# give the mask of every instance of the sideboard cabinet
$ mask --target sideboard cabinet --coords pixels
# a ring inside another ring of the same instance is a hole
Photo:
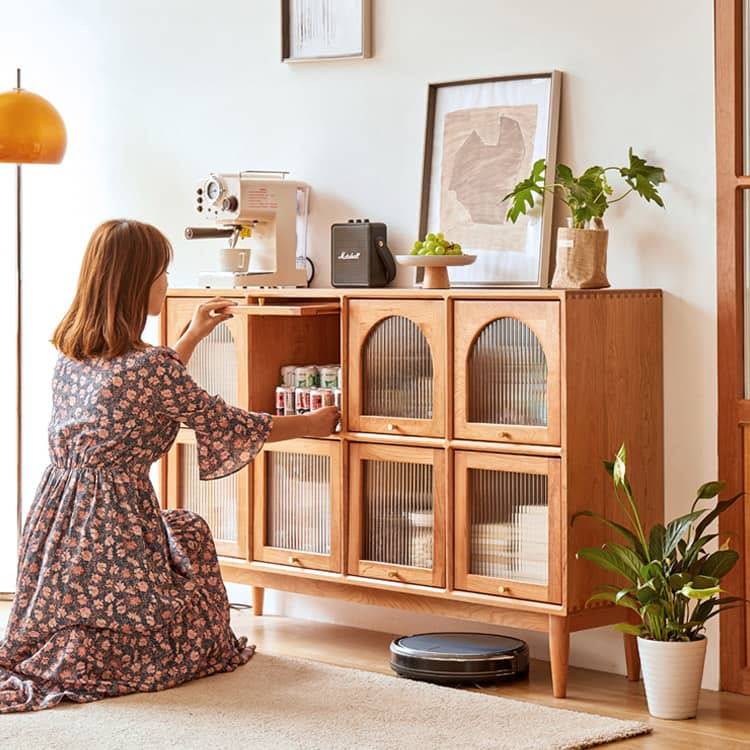
[[[594,586],[617,580],[574,555],[580,547],[597,546],[611,538],[609,530],[585,517],[571,526],[572,515],[585,508],[625,522],[602,463],[626,442],[630,478],[647,524],[663,520],[662,298],[659,290],[257,290],[227,291],[238,303],[232,319],[219,325],[196,349],[187,367],[200,384],[242,408],[273,413],[282,366],[342,365],[342,430],[330,437],[267,444],[250,466],[216,482],[198,482],[194,435],[184,427],[162,465],[161,488],[164,507],[184,507],[202,514],[214,533],[224,578],[253,586],[254,613],[262,616],[265,587],[548,632],[554,695],[565,696],[570,633],[619,621],[624,611],[589,599]],[[162,320],[162,343],[172,344],[187,326],[197,303],[214,294],[213,290],[170,290]],[[629,677],[636,680],[640,668],[633,638],[624,637]]]

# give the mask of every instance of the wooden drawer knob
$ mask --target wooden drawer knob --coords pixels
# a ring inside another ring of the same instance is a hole
[[[294,556],[289,556],[288,559],[288,563],[291,564],[299,564],[299,562],[300,562],[298,558]]]
[[[387,574],[389,578],[393,578],[395,579],[399,578],[399,575],[397,571],[388,571],[388,573]]]
[[[507,432],[508,431],[504,431],[500,433],[500,438],[508,440],[512,438],[511,433]]]
[[[498,586],[498,593],[502,594],[505,593],[509,593],[509,589],[505,588],[507,587],[503,585],[499,585],[501,586]]]
[[[395,425],[391,423],[388,423],[387,425],[387,429],[388,431],[392,431],[395,429]]]

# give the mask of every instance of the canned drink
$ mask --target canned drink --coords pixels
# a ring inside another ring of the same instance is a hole
[[[294,414],[295,412],[295,392],[294,388],[287,386],[278,386],[276,389],[276,414],[280,416]]]
[[[311,407],[311,411],[325,407],[334,405],[334,399],[332,389],[326,388],[315,388],[310,390]]]
[[[295,369],[295,387],[304,388],[315,387],[317,384],[319,375],[318,368],[314,366],[300,366]]]
[[[312,378],[312,373],[309,366],[299,366],[295,368],[294,374],[295,382],[294,384],[296,388],[306,388],[310,387],[310,382]]]
[[[331,390],[333,401],[333,405],[334,405],[341,410],[341,396],[342,392],[340,388],[332,388]]]
[[[298,367],[295,365],[287,365],[280,368],[280,385],[294,388],[296,384],[295,372]]]
[[[336,387],[339,389],[343,389],[342,374],[342,370],[341,366],[337,366],[337,383]]]
[[[311,388],[309,396],[310,398],[310,411],[314,411],[322,408],[324,404],[323,402],[324,396],[324,391],[319,388]]]
[[[310,389],[306,387],[297,387],[295,390],[295,410],[297,414],[303,414],[310,411]]]
[[[338,366],[325,366],[320,368],[320,387],[325,388],[333,388],[338,387]]]

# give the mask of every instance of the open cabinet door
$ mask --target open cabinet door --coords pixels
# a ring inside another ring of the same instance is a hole
[[[723,587],[732,594],[750,599],[750,300],[744,292],[750,287],[750,265],[748,258],[750,247],[750,126],[743,122],[743,110],[747,111],[750,100],[750,76],[742,74],[748,70],[746,60],[750,54],[750,6],[741,0],[715,0],[715,43],[716,57],[715,80],[717,156],[717,305],[718,331],[718,428],[719,476],[728,482],[723,499],[744,490],[745,496],[720,517],[720,541],[740,552],[740,561],[724,580]],[[721,615],[721,689],[750,695],[750,609],[740,607]]]

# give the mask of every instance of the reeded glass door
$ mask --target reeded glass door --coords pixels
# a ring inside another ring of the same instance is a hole
[[[455,436],[459,438],[506,442],[559,445],[560,438],[559,302],[555,301],[543,302],[524,301],[492,302],[458,301],[454,308],[454,391]]]
[[[341,571],[341,542],[340,441],[302,439],[267,444],[255,459],[254,549],[252,559],[304,568],[334,571]]]
[[[355,431],[439,437],[445,435],[445,342],[444,303],[436,300],[365,300],[355,299],[350,302],[349,323],[350,371],[348,375],[349,430]]]
[[[445,586],[445,515],[444,510],[445,462],[443,449],[422,448],[351,443],[350,448],[350,539],[348,573],[356,575],[435,586]]]
[[[455,456],[455,540],[456,588],[490,594],[544,601],[559,602],[561,597],[560,554],[560,459],[456,451]]]
[[[166,460],[167,496],[169,507],[180,507],[197,513],[209,524],[219,555],[243,558],[247,558],[249,537],[247,503],[251,470],[247,467],[227,477],[206,482],[199,480],[197,450],[193,431],[182,427],[172,450]],[[187,369],[196,382],[212,394],[219,395],[232,405],[247,408],[247,364],[240,355],[247,347],[247,322],[240,318],[223,322],[198,344],[187,365]],[[167,341],[174,343],[191,320],[195,306],[201,301],[196,298],[169,298],[167,306]]]

